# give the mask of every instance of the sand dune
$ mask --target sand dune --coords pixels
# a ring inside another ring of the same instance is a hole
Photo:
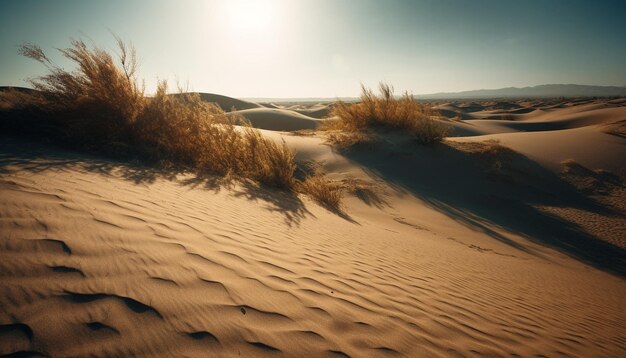
[[[459,118],[464,120],[468,119],[472,119],[476,118],[471,114],[471,111],[463,110],[455,105],[451,104],[443,104],[435,106],[440,115],[449,118]]]
[[[626,331],[624,310],[626,264],[625,211],[620,170],[625,168],[626,138],[605,133],[605,124],[624,119],[624,107],[586,104],[539,110],[546,104],[532,101],[530,112],[513,114],[528,117],[513,121],[474,119],[452,123],[469,133],[432,148],[399,142],[395,146],[339,152],[324,144],[323,137],[290,135],[287,131],[314,128],[315,119],[285,109],[251,108],[238,110],[267,135],[298,150],[298,162],[316,160],[336,180],[364,180],[380,187],[377,196],[350,195],[342,215],[325,210],[305,197],[246,185],[218,186],[211,179],[147,168],[64,151],[7,137],[0,144],[0,354],[67,356],[353,356],[626,356]],[[518,152],[494,157],[479,154],[471,144],[493,138]],[[590,172],[571,164],[564,175],[563,159],[572,159]],[[602,168],[616,175],[593,171]]]
[[[308,129],[314,129],[317,127],[318,123],[316,119],[293,111],[283,109],[261,108],[253,108],[251,109],[241,110],[233,112],[241,115],[250,121],[253,127],[261,129],[265,129],[279,131],[292,131]]]
[[[258,103],[262,106],[266,108],[276,109],[280,108],[279,106],[273,103]]]
[[[285,103],[260,103],[264,107],[274,109],[282,109],[295,112],[311,117],[318,119],[322,119],[327,117],[333,104],[331,103],[302,103],[304,104],[287,102]]]
[[[230,97],[217,94],[209,93],[199,93],[202,100],[208,102],[216,103],[223,111],[229,112],[233,110],[233,108],[236,110],[242,110],[254,108],[258,108],[263,107],[256,103],[242,100]]]
[[[564,160],[573,158],[587,166],[618,172],[625,169],[624,164],[624,158],[626,158],[626,147],[622,139],[603,132],[603,126],[594,126],[560,130],[543,130],[530,134],[525,131],[508,132],[474,137],[470,138],[462,137],[450,139],[458,141],[473,141],[498,140],[504,145],[533,159],[548,167],[561,168],[560,163]]]
[[[599,214],[591,210],[577,210],[557,204],[544,205],[540,208],[569,222],[574,223],[602,240],[623,248],[626,244],[625,207],[619,203],[626,202],[626,193],[623,189],[626,176],[626,147],[623,136],[612,134],[610,128],[618,128],[626,116],[626,109],[620,100],[578,100],[551,104],[551,109],[536,109],[513,120],[474,120],[454,122],[454,134],[460,136],[448,139],[457,142],[481,142],[487,140],[495,141],[525,156],[556,174],[564,177],[579,189],[592,195],[596,201],[619,209],[617,214]],[[526,108],[541,107],[546,103],[537,100],[527,104]],[[570,167],[572,163],[579,168],[579,173],[571,173]]]
[[[293,108],[292,110],[297,112],[314,118],[321,119],[325,118],[329,115],[332,104],[326,104],[320,103],[322,104],[317,104],[309,107],[303,108]]]
[[[487,134],[519,132],[554,131],[606,124],[626,118],[626,108],[618,102],[614,103],[605,100],[599,103],[586,103],[590,101],[580,103],[560,102],[560,107],[546,109],[542,101],[535,100],[529,103],[523,103],[524,107],[511,110],[487,110],[471,111],[467,113],[458,106],[442,105],[437,106],[444,116],[450,118],[459,116],[465,121],[454,123],[455,129],[454,136],[465,136]],[[475,105],[472,109],[476,109]]]

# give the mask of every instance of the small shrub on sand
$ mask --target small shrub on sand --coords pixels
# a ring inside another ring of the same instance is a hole
[[[376,137],[375,133],[366,130],[348,131],[333,129],[329,129],[328,127],[324,127],[321,129],[326,131],[326,135],[328,142],[332,143],[336,147],[342,149],[349,148],[357,146],[368,146],[373,145],[376,141]]]
[[[318,171],[317,171],[312,175],[307,177],[302,181],[298,183],[298,190],[303,193],[309,196],[319,204],[330,210],[337,211],[341,210],[341,201],[343,193],[343,189],[340,183],[329,180],[325,175]]]
[[[119,63],[107,52],[97,47],[91,48],[79,40],[73,40],[70,47],[59,51],[78,67],[75,71],[69,72],[53,64],[41,48],[28,44],[21,47],[21,54],[44,64],[50,73],[32,81],[32,86],[39,91],[34,94],[19,94],[13,90],[2,96],[2,109],[28,109],[26,119],[7,116],[2,125],[19,133],[28,132],[49,138],[70,146],[102,152],[135,156],[188,167],[195,170],[250,179],[272,186],[291,188],[296,184],[293,176],[296,168],[293,151],[283,143],[277,143],[264,137],[241,118],[229,118],[217,105],[203,102],[198,94],[167,95],[167,82],[161,82],[154,97],[145,97],[143,88],[136,79],[136,58],[134,49],[127,47],[118,37]]]
[[[380,95],[376,96],[371,89],[363,86],[360,102],[354,103],[337,102],[330,112],[329,117],[322,126],[323,130],[344,132],[344,135],[335,135],[334,140],[331,135],[331,141],[350,145],[360,143],[375,135],[378,130],[394,130],[404,132],[416,139],[421,144],[431,144],[441,141],[449,131],[449,126],[433,118],[437,116],[436,112],[426,105],[416,102],[412,96],[406,93],[400,98],[393,97],[393,88],[382,82],[379,87]]]

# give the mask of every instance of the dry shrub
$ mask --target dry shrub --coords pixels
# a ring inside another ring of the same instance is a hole
[[[268,185],[288,188],[293,185],[293,174],[295,170],[294,152],[283,143],[277,143],[262,136],[260,132],[252,127],[243,117],[227,116],[216,104],[204,102],[197,93],[172,96],[167,94],[167,83],[160,82],[155,97],[148,99],[146,106],[133,127],[139,143],[159,157],[173,163],[181,163],[208,172],[224,175],[228,174],[255,180]]]
[[[449,130],[449,126],[434,119],[438,114],[429,106],[416,102],[412,96],[406,93],[400,98],[394,97],[392,87],[382,82],[379,87],[380,95],[376,96],[372,90],[362,85],[361,101],[357,103],[346,103],[339,100],[329,113],[329,118],[322,126],[322,130],[336,130],[348,133],[363,133],[357,137],[355,143],[359,143],[360,139],[375,136],[375,132],[381,129],[402,131],[415,138],[421,144],[431,144],[441,141]],[[354,137],[335,137],[342,143],[349,143],[355,139]]]
[[[343,193],[343,189],[341,184],[331,180],[325,175],[319,171],[315,171],[314,174],[307,177],[305,179],[298,183],[298,191],[309,196],[319,204],[333,211],[341,211],[341,201]]]
[[[98,47],[89,48],[82,40],[71,40],[71,47],[59,50],[62,55],[77,65],[77,69],[73,73],[63,69],[54,64],[37,45],[24,44],[20,49],[20,53],[45,65],[49,72],[47,75],[32,80],[31,85],[45,96],[47,109],[70,116],[67,130],[79,132],[71,134],[102,133],[115,137],[125,135],[121,131],[129,124],[135,121],[145,105],[143,86],[139,85],[136,76],[137,61],[134,48],[126,46],[122,40],[116,37],[120,53],[118,57],[119,66],[109,53]]]
[[[382,207],[387,204],[383,187],[377,184],[354,178],[346,178],[340,181],[334,181],[330,179],[318,169],[314,169],[313,173],[298,183],[297,187],[300,192],[309,196],[319,204],[330,210],[337,212],[342,212],[342,198],[345,192],[355,196],[368,205],[373,205],[377,207]]]
[[[113,154],[124,154],[189,167],[195,170],[250,179],[272,186],[293,188],[295,167],[294,154],[284,143],[277,143],[264,137],[241,118],[230,118],[215,104],[203,102],[198,94],[167,95],[167,82],[159,83],[155,97],[145,98],[143,87],[139,85],[136,76],[136,58],[134,49],[127,46],[117,37],[120,54],[117,63],[110,54],[98,47],[90,48],[79,40],[72,40],[70,48],[60,50],[61,54],[77,65],[75,72],[69,72],[53,64],[38,46],[28,44],[21,47],[21,53],[44,64],[50,73],[32,81],[32,85],[40,94],[31,96],[12,93],[4,98],[9,109],[18,106],[37,109],[40,113],[35,122],[28,125],[46,129],[42,131],[49,136],[59,136],[58,141],[78,147]],[[47,129],[48,123],[53,123],[52,129]]]
[[[237,157],[240,162],[241,173],[246,177],[251,178],[268,185],[286,188],[292,187],[295,183],[294,178],[294,173],[296,168],[294,151],[289,148],[284,141],[279,144],[273,141],[263,137],[261,133],[248,125],[242,129],[243,133],[243,139]],[[224,155],[232,155],[225,151]]]
[[[341,149],[351,148],[357,146],[364,146],[373,145],[376,141],[376,137],[374,133],[370,131],[363,130],[355,131],[346,131],[334,129],[327,129],[330,127],[326,127],[326,136],[329,142],[335,146]]]
[[[82,40],[71,40],[71,47],[59,50],[61,54],[76,65],[76,70],[68,71],[58,66],[51,61],[40,47],[30,44],[20,46],[20,53],[43,64],[49,70],[46,75],[30,80],[31,86],[36,90],[21,95],[9,94],[3,98],[10,103],[9,107],[24,112],[23,127],[35,126],[28,130],[42,135],[42,128],[46,128],[50,136],[71,146],[111,150],[106,145],[113,147],[129,142],[131,134],[128,129],[142,111],[146,101],[143,94],[143,87],[138,84],[135,73],[137,63],[134,49],[125,45],[123,41],[116,37],[119,49],[118,64],[111,55],[104,50],[97,47],[89,48]]]

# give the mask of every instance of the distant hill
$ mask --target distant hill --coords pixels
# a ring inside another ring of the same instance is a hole
[[[282,104],[287,103],[294,104],[299,103],[303,104],[320,103],[334,102],[338,100],[349,102],[353,102],[358,100],[358,97],[295,97],[291,98],[285,97],[253,97],[248,98],[241,98],[244,100],[259,103],[269,104],[270,103],[278,103]]]
[[[626,87],[606,86],[576,85],[574,84],[549,84],[522,88],[512,87],[497,89],[486,89],[456,92],[450,92],[420,95],[414,96],[417,98],[429,99],[456,98],[502,98],[506,97],[510,98],[531,97],[626,97]]]
[[[626,87],[581,85],[571,84],[549,84],[536,86],[517,88],[519,87],[511,87],[496,89],[485,89],[456,92],[443,92],[431,94],[423,94],[413,96],[418,99],[459,99],[468,98],[472,99],[497,98],[532,98],[536,97],[543,98],[566,97],[626,97]],[[246,100],[259,103],[287,103],[334,102],[338,98],[246,98]],[[359,97],[344,97],[338,99],[348,102],[358,101]]]
[[[236,111],[237,110],[243,110],[262,107],[259,104],[218,94],[208,93],[204,93],[200,92],[199,95],[203,101],[208,102],[216,103],[220,108],[226,112],[230,112],[234,107]],[[176,96],[180,94],[174,94]]]
[[[242,110],[263,107],[258,104],[226,96],[210,93],[198,93],[203,101],[208,102],[216,103],[220,107],[226,112],[231,111],[233,107],[237,110]],[[0,92],[11,90],[15,90],[20,92],[32,94],[39,92],[39,91],[34,89],[22,87],[14,86],[0,86]],[[180,94],[176,93],[172,96],[179,96]]]
[[[39,92],[37,90],[29,88],[17,86],[0,86],[0,92],[6,92],[4,91],[14,90],[19,92],[31,94]]]

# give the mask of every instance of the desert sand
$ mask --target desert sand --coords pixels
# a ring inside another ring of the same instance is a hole
[[[222,184],[218,179],[166,171],[74,153],[20,139],[3,137],[0,147],[0,354],[20,353],[25,356],[331,356],[344,357],[395,356],[548,356],[617,357],[626,355],[626,189],[626,137],[623,130],[626,102],[622,100],[453,101],[436,103],[454,129],[447,141],[431,148],[401,142],[389,147],[339,151],[326,144],[323,135],[302,135],[291,131],[314,128],[327,111],[327,105],[258,104],[211,95],[226,110],[241,114],[266,135],[296,148],[298,162],[316,160],[332,179],[370,182],[377,189],[348,195],[342,212],[331,212],[305,197],[241,183]],[[475,143],[494,140],[516,152],[489,159],[475,153]]]

